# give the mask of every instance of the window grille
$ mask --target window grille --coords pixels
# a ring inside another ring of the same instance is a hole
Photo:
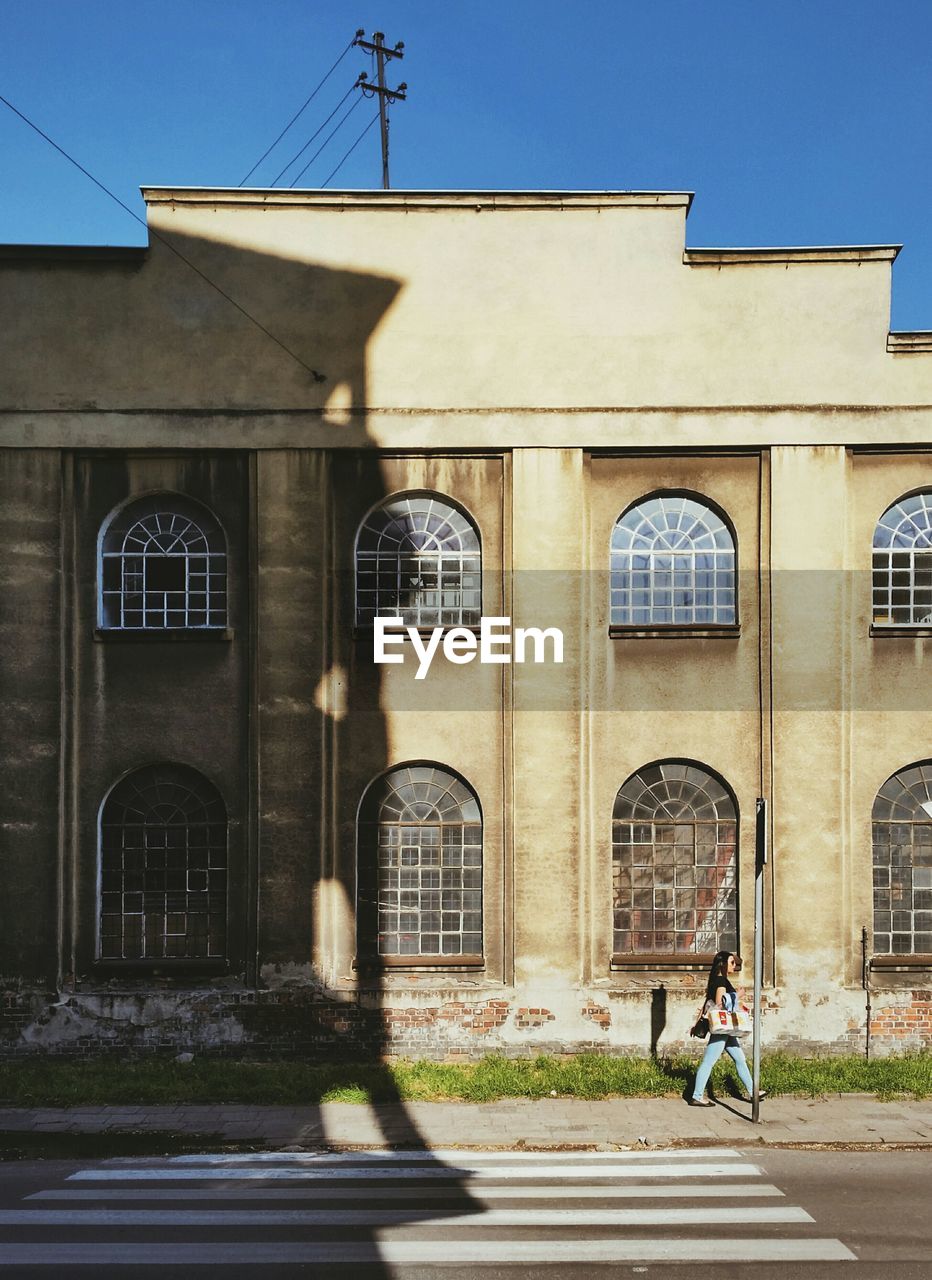
[[[477,797],[463,781],[435,766],[421,765],[397,768],[368,789],[360,814],[358,891],[360,950],[371,952],[376,941],[379,956],[445,957],[478,956],[483,953],[482,892],[482,821]]]
[[[434,494],[416,494],[389,499],[367,517],[358,533],[356,555],[356,624],[369,625],[375,616],[401,616],[406,625],[427,627],[452,625],[479,626],[481,614],[481,556],[478,532],[469,519],[460,511]]]
[[[620,516],[613,529],[610,554],[610,623],[628,626],[734,624],[736,617],[735,545],[732,535],[718,514],[694,499],[675,495],[658,495],[639,503]]]
[[[655,954],[708,954],[722,949],[737,950],[737,818],[734,802],[722,784],[698,765],[668,761],[648,766],[631,776],[617,793],[613,814],[613,873],[614,953],[618,955]]]
[[[932,492],[916,494],[902,499],[888,508],[880,518],[873,536],[872,573],[873,621],[874,625],[917,626],[932,626]]]
[[[893,775],[881,787],[874,802],[872,813],[874,924],[874,950],[876,954],[932,954],[932,760],[907,767]]]
[[[227,619],[227,584],[225,539],[219,525],[205,508],[177,494],[157,494],[131,503],[117,512],[106,527],[101,540],[100,586],[100,627],[109,630],[159,630],[225,628]]]
[[[227,817],[224,802],[214,787],[195,770],[180,765],[162,764],[138,770],[121,780],[107,796],[100,818],[99,955],[103,960],[223,959],[226,947],[227,882]]]

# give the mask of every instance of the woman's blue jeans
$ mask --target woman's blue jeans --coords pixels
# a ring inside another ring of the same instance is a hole
[[[753,1094],[753,1083],[743,1050],[737,1038],[733,1036],[719,1035],[711,1035],[695,1078],[693,1097],[700,1100],[705,1091],[712,1069],[725,1049],[735,1064],[738,1075],[748,1094]]]

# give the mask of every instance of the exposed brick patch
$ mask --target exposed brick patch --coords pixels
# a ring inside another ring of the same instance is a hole
[[[0,984],[0,1058],[39,1054],[80,1057],[111,1053],[138,1058],[189,1051],[201,1056],[263,1058],[295,1057],[312,1061],[375,1062],[391,1056],[433,1060],[478,1058],[490,1051],[516,1057],[544,1053],[610,1052],[607,1032],[611,1029],[629,1054],[647,1056],[648,1006],[641,992],[579,993],[572,1034],[568,1034],[561,1016],[542,1006],[515,1006],[505,996],[455,991],[448,1000],[438,990],[421,993],[325,991],[309,985],[247,990],[218,984],[190,987],[79,989],[67,994],[22,988],[8,981]],[[878,1056],[932,1047],[932,990],[875,992],[870,1050]],[[787,1013],[783,999],[764,998],[766,1048],[804,1055],[864,1052],[867,1032],[862,1011],[849,1007],[830,1040],[806,1038],[790,1018],[783,1033],[769,1020],[774,1013]],[[664,1038],[665,1051],[696,1050],[696,1042]],[[674,1026],[687,1027],[694,1008],[682,1006]],[[581,1016],[592,1028],[586,1033],[577,1019]]]
[[[547,1009],[534,1007],[535,1008],[517,1008],[515,1019],[515,1026],[519,1029],[533,1029],[543,1026],[549,1021],[555,1021],[555,1015]]]
[[[883,1006],[878,1004],[873,1007],[870,1027],[872,1044],[879,1048],[887,1047],[899,1050],[926,1048],[932,1045],[932,990],[914,990],[909,993],[904,992],[902,1000],[894,1004]]]
[[[611,1025],[611,1012],[607,1007],[597,1004],[590,1000],[581,1008],[581,1013],[582,1017],[596,1024],[604,1030],[608,1030]]]
[[[501,1000],[491,1000],[477,1005],[469,1005],[453,1002],[443,1006],[439,1014],[439,1020],[454,1023],[463,1029],[481,1034],[487,1034],[501,1027],[507,1019],[510,1009],[509,1002]]]
[[[0,1043],[11,1044],[18,1040],[24,1027],[40,1015],[48,1004],[56,999],[56,995],[7,988],[0,991]]]

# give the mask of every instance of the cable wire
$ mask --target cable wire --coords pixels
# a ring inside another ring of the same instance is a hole
[[[325,375],[311,367],[283,342],[272,333],[244,307],[228,294],[180,251],[165,237],[155,230],[142,218],[31,120],[0,93],[0,101],[27,125],[48,143],[146,230],[147,234],[162,244],[288,355],[306,371],[311,374],[315,382],[326,381]]]
[[[315,160],[319,156],[356,108],[364,101],[361,93],[304,167],[289,184],[290,189],[294,187]]]
[[[345,57],[349,51],[356,43],[354,38],[346,47],[307,99],[273,142],[237,186],[242,187],[267,157],[301,115]]]
[[[274,187],[292,165],[300,158],[310,145],[319,135],[337,112],[356,87],[357,84],[353,84],[333,110],[297,153],[289,160],[281,171],[272,181],[270,185]]]
[[[333,178],[356,147],[379,117],[379,111],[375,114],[340,161],[336,167],[322,184],[322,188],[327,186],[332,178]]]

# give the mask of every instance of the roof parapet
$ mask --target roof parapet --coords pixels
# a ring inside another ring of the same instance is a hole
[[[594,209],[624,207],[657,208],[685,208],[688,212],[694,193],[686,192],[591,191],[500,191],[386,190],[254,189],[199,187],[141,187],[146,205],[176,204],[190,206],[306,206],[335,209],[415,209],[458,208],[496,211],[514,209]]]
[[[892,353],[903,354],[932,353],[932,330],[894,332],[889,332],[887,339],[887,351]]]
[[[133,264],[141,262],[148,253],[148,246],[82,245],[47,245],[27,244],[0,244],[0,260],[56,261],[75,264],[108,262]]]
[[[902,245],[869,245],[865,246],[719,248],[689,248],[684,253],[684,262],[690,266],[717,267],[737,265],[786,264],[796,263],[894,261],[901,249]]]

